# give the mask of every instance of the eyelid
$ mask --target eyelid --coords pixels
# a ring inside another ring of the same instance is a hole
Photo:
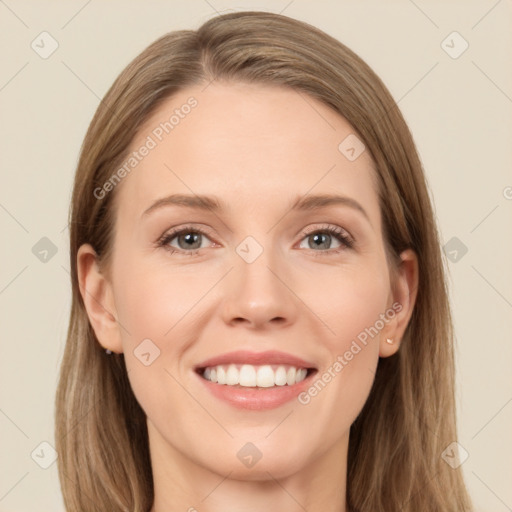
[[[336,234],[343,235],[352,242],[356,242],[354,238],[347,229],[337,225],[328,223],[319,223],[322,225],[317,225],[313,227],[309,228],[304,228],[301,232],[302,236],[308,236],[315,233],[320,232],[335,232]]]
[[[337,239],[341,245],[341,248],[330,249],[323,251],[316,251],[309,249],[317,256],[327,256],[339,253],[348,249],[355,249],[356,241],[352,235],[344,228],[334,224],[325,223],[322,225],[303,229],[301,233],[302,237],[299,242],[299,243],[306,238],[316,233],[327,233]]]
[[[174,227],[167,230],[158,238],[157,242],[170,236],[174,237],[179,234],[183,232],[196,232],[208,236],[212,236],[213,230],[205,226],[201,225],[190,224],[186,224],[186,225]]]
[[[334,224],[324,223],[321,225],[305,228],[300,231],[301,237],[298,242],[299,244],[307,237],[317,233],[328,233],[337,238],[342,247],[339,248],[317,251],[308,249],[317,255],[332,255],[354,247],[356,242],[353,236],[344,228]],[[156,242],[155,246],[164,248],[172,253],[177,253],[189,255],[195,255],[204,248],[189,250],[177,249],[168,245],[167,243],[183,233],[194,232],[210,238],[214,238],[211,234],[213,230],[203,225],[199,226],[193,224],[183,225],[184,226],[169,229],[160,236]]]

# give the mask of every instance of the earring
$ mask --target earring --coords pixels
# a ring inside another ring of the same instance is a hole
[[[386,338],[386,342],[391,345],[392,344],[394,343],[392,339]]]
[[[107,355],[113,354],[112,353],[112,351],[111,351],[108,349],[105,351]]]

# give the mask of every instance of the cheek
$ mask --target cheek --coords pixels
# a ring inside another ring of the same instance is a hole
[[[349,417],[352,421],[364,404],[372,385],[379,356],[379,346],[380,332],[386,323],[382,319],[386,312],[389,287],[385,268],[377,263],[373,266],[355,267],[338,272],[331,272],[322,289],[310,292],[309,301],[316,306],[315,312],[328,328],[320,339],[330,358],[317,376],[316,385],[308,390],[299,402],[305,405],[311,403],[313,410],[323,402],[322,408],[329,402],[329,409],[334,412],[334,422],[345,423]],[[323,399],[317,401],[316,396],[321,394]]]
[[[186,270],[180,270],[161,268],[157,265],[130,265],[127,261],[123,266],[119,267],[118,278],[114,286],[116,308],[119,320],[127,329],[122,333],[124,345],[128,348],[141,342],[145,338],[151,339],[160,345],[178,330],[183,319],[194,313],[194,306],[210,285],[204,281]]]
[[[377,331],[381,330],[383,325],[379,320],[386,310],[389,290],[386,269],[376,261],[375,265],[355,265],[351,267],[342,268],[338,271],[334,272],[330,270],[323,280],[315,279],[316,283],[323,282],[322,286],[310,287],[307,303],[312,305],[311,309],[320,317],[327,328],[323,337],[328,346],[331,353],[342,353],[349,349],[353,340],[357,340],[363,344],[379,337],[374,328],[377,324]],[[378,351],[378,343],[373,343]]]
[[[372,386],[379,357],[379,346],[380,330],[384,327],[380,316],[386,313],[389,288],[387,268],[378,261],[367,262],[363,265],[355,264],[337,268],[326,268],[324,276],[317,272],[313,281],[303,283],[300,297],[305,297],[304,301],[314,313],[311,317],[319,318],[322,322],[316,322],[318,329],[317,348],[324,353],[323,363],[311,385],[297,398],[304,415],[319,419],[309,426],[312,435],[331,441],[342,432],[346,432],[363,407]]]
[[[178,268],[159,262],[148,263],[140,260],[126,258],[122,261],[118,260],[114,276],[115,303],[123,345],[126,366],[132,389],[139,403],[149,417],[158,419],[158,423],[176,426],[171,420],[172,413],[177,407],[191,410],[198,406],[183,390],[179,383],[183,382],[185,363],[182,357],[200,333],[199,316],[207,301],[198,302],[219,278],[210,273],[206,275],[193,273],[193,266]]]
[[[370,393],[379,359],[379,330],[374,327],[385,310],[386,290],[379,282],[368,275],[353,279],[340,279],[339,283],[331,282],[330,300],[323,301],[324,311],[322,318],[335,333],[323,336],[320,341],[328,354],[325,366],[320,369],[310,387],[297,397],[305,415],[319,419],[309,427],[312,436],[331,442],[342,432],[348,432],[350,426],[361,411]]]

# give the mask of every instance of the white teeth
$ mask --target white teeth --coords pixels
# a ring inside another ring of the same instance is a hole
[[[275,374],[271,367],[267,365],[259,367],[257,371],[256,380],[257,387],[271,387],[275,385]]]
[[[306,378],[307,370],[305,369],[301,369],[297,371],[296,378],[296,383],[297,383],[305,379]]]
[[[287,374],[286,370],[283,366],[279,366],[275,373],[275,384],[279,386],[281,386],[286,385],[287,381]]]
[[[307,369],[290,366],[280,365],[267,365],[257,366],[246,364],[241,365],[231,364],[227,368],[222,365],[206,368],[202,374],[205,379],[218,384],[235,386],[238,385],[245,387],[260,387],[264,388],[278,386],[293,385],[302,381],[306,378],[307,373]]]
[[[231,385],[235,385],[239,383],[239,372],[236,367],[232,363],[228,368],[227,372],[226,373],[226,384]]]
[[[253,365],[243,365],[240,370],[239,375],[239,383],[241,386],[252,387],[256,387],[256,371]]]
[[[218,366],[217,368],[216,366],[217,376],[217,382],[220,384],[226,384],[226,376],[224,368],[222,366]]]
[[[295,384],[296,373],[296,369],[294,367],[290,367],[288,370],[287,375],[287,383],[288,385],[292,385]]]

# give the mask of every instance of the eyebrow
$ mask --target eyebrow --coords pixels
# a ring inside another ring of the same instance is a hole
[[[156,210],[168,206],[178,206],[203,210],[208,210],[217,213],[226,212],[226,207],[217,197],[205,195],[173,194],[166,197],[159,199],[143,212],[143,216],[147,215]],[[363,214],[367,221],[371,224],[369,217],[365,209],[355,200],[349,197],[331,194],[321,194],[317,195],[307,195],[299,198],[293,203],[289,209],[293,211],[312,211],[334,205],[344,205],[356,210]]]

